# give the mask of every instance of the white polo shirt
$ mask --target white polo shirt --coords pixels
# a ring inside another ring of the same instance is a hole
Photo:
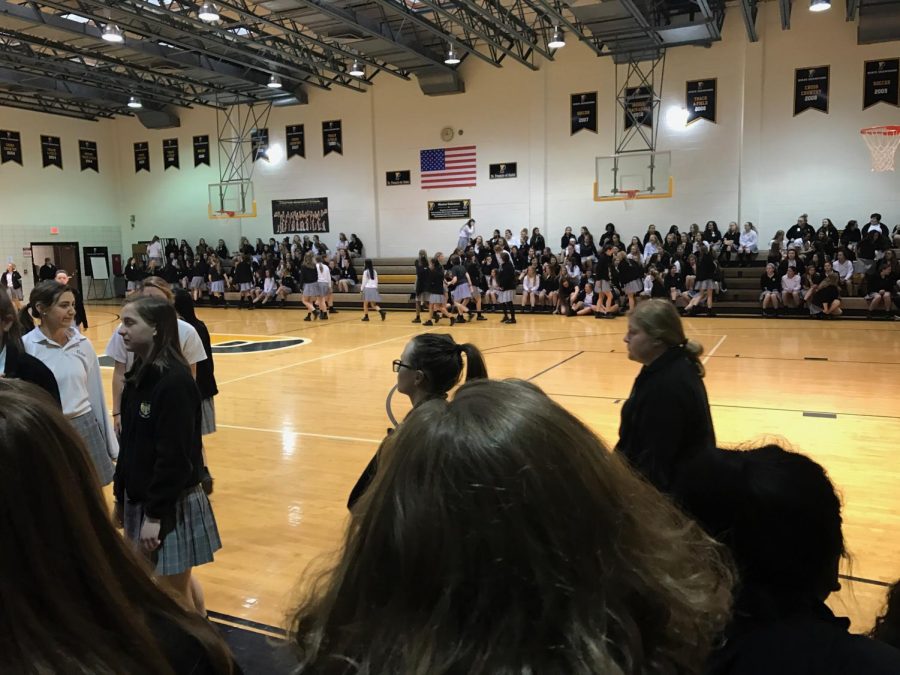
[[[178,323],[179,340],[183,354],[189,366],[207,359],[202,342],[195,328],[179,318]],[[126,364],[126,370],[130,370],[134,360],[133,353],[128,351],[117,328],[107,344],[105,354],[117,362]]]

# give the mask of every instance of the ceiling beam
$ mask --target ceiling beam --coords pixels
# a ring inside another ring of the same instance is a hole
[[[790,29],[790,22],[792,6],[791,0],[778,0],[782,30],[786,30]]]
[[[859,9],[860,0],[847,0],[846,7],[846,21],[850,22],[855,20]]]
[[[564,10],[567,6],[560,2],[553,3],[548,0],[525,0],[532,10],[544,17],[550,26],[558,26],[566,29],[584,43],[598,56],[602,56],[602,48],[597,39],[587,34],[583,26],[578,20],[572,21],[564,14]]]
[[[127,94],[117,94],[101,88],[44,75],[38,75],[10,68],[0,66],[0,81],[30,89],[37,89],[67,98],[80,99],[86,99],[90,101],[100,101],[114,107],[125,109],[129,98]]]
[[[759,42],[758,32],[756,26],[756,22],[758,10],[756,0],[740,0],[740,4],[742,15],[747,33],[750,42]]]

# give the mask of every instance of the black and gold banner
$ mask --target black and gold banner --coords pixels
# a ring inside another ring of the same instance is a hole
[[[800,68],[795,70],[794,105],[794,116],[811,109],[820,111],[827,114],[829,107],[830,66],[820,66],[816,67]]]
[[[305,132],[303,123],[298,125],[288,125],[286,128],[286,158],[290,159],[296,156],[305,158]]]
[[[429,220],[462,219],[471,218],[471,201],[467,200],[454,200],[430,201],[427,203]]]
[[[61,152],[61,141],[60,137],[41,135],[42,166],[45,168],[49,166],[55,166],[60,169],[63,168]]]
[[[898,80],[898,72],[900,72],[900,58],[869,61],[864,63],[864,86],[863,109],[866,109],[880,102],[884,102],[896,106],[900,105],[900,88]]]
[[[494,179],[517,178],[517,162],[508,162],[506,163],[489,164],[489,179]]]
[[[134,145],[134,156],[135,174],[142,170],[150,172],[149,142],[136,142]]]
[[[587,93],[579,93],[570,95],[570,114],[571,118],[570,123],[570,136],[586,129],[597,134],[598,128],[597,105],[597,92],[589,92]]]
[[[699,119],[704,119],[716,124],[717,90],[717,79],[708,79],[706,80],[690,81],[686,82],[686,97],[687,125]]]
[[[209,149],[210,143],[208,135],[193,136],[193,144],[194,166],[196,167],[202,164],[210,167],[210,154]]]
[[[164,170],[166,170],[171,167],[179,169],[179,153],[178,139],[163,139],[163,148]]]
[[[390,186],[411,185],[411,170],[403,170],[401,171],[390,171],[386,172],[386,185]]]
[[[268,159],[269,137],[269,133],[267,128],[255,129],[251,131],[251,145],[252,157],[254,162],[260,159]]]
[[[79,149],[80,171],[93,170],[99,174],[99,165],[97,143],[92,141],[79,140]]]
[[[640,87],[626,88],[625,98],[624,119],[624,126],[626,130],[637,124],[652,128],[653,124],[653,92],[651,88],[642,86]]]
[[[327,156],[333,152],[343,155],[342,124],[342,120],[334,120],[322,122],[323,156]]]
[[[23,165],[20,131],[0,130],[0,163],[6,163],[11,161]]]

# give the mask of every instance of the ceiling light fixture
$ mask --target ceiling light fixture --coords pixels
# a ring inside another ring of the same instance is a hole
[[[364,69],[357,59],[354,59],[350,68],[348,71],[349,75],[355,77],[364,77],[365,73]]]
[[[548,42],[548,47],[551,49],[559,49],[565,47],[566,43],[564,37],[564,32],[560,29],[558,27],[554,27],[554,29],[550,39]]]
[[[129,99],[127,105],[129,108],[138,109],[142,108],[142,104],[140,100],[136,97],[132,95]]]
[[[831,4],[830,0],[811,0],[810,5],[810,12],[819,12],[828,10],[831,8]]]
[[[453,65],[460,64],[461,60],[451,44],[449,47],[444,60],[444,63],[448,65]]]
[[[122,29],[115,24],[111,23],[107,23],[103,29],[101,36],[103,40],[113,43],[123,43],[125,38]]]
[[[278,89],[282,88],[282,83],[280,77],[274,74],[272,74],[268,80],[267,87],[274,89]]]
[[[220,20],[220,16],[218,10],[214,4],[210,2],[203,2],[198,11],[198,18],[202,21],[208,23],[216,22]]]

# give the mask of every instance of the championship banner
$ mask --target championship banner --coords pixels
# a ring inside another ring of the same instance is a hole
[[[323,157],[331,153],[343,154],[342,127],[341,119],[340,120],[322,122]]]
[[[136,142],[134,145],[134,156],[135,174],[142,170],[150,172],[149,142]]]
[[[0,163],[6,163],[11,161],[23,165],[20,131],[0,130]]]
[[[470,200],[445,200],[441,201],[428,201],[428,220],[463,219],[467,219],[471,217],[471,204]]]
[[[79,149],[80,171],[93,170],[99,174],[99,165],[97,143],[91,141],[79,140]]]
[[[305,132],[303,123],[298,125],[290,125],[286,126],[286,156],[288,160],[295,156],[305,158]]]
[[[828,114],[829,85],[830,77],[830,66],[819,66],[817,67],[795,69],[794,106],[794,116],[811,109]]]
[[[255,129],[251,130],[251,143],[252,161],[254,162],[260,159],[268,159],[269,137],[267,127],[260,129]]]
[[[61,141],[60,137],[41,135],[42,166],[45,168],[49,166],[55,166],[61,169],[63,168],[61,152]]]
[[[210,143],[208,135],[193,136],[193,146],[194,166],[196,167],[202,164],[210,167],[210,156],[209,149]]]
[[[389,186],[411,185],[411,170],[403,170],[401,171],[390,171],[386,172],[386,185]]]
[[[686,99],[687,121],[688,125],[699,119],[703,119],[716,124],[717,84],[716,78],[706,80],[690,81],[686,82]]]
[[[643,87],[626,88],[624,115],[625,129],[630,128],[636,124],[652,128],[653,124],[653,92],[650,87]]]
[[[597,112],[597,92],[584,93],[572,94],[570,97],[570,135],[573,135],[585,129],[597,133],[598,129]]]
[[[517,178],[517,162],[509,162],[507,163],[489,164],[489,179],[494,179]]]
[[[900,59],[882,59],[884,60],[867,61],[864,65],[864,86],[863,109],[866,109],[880,102],[884,102],[896,106],[900,105],[900,87],[898,87],[898,72],[900,72]]]
[[[179,169],[179,155],[178,138],[174,139],[163,139],[163,146],[164,170],[166,170],[171,167]]]
[[[272,200],[272,208],[273,230],[274,234],[313,233],[329,233],[328,206],[328,200],[326,196],[321,198],[314,198],[283,200]]]

